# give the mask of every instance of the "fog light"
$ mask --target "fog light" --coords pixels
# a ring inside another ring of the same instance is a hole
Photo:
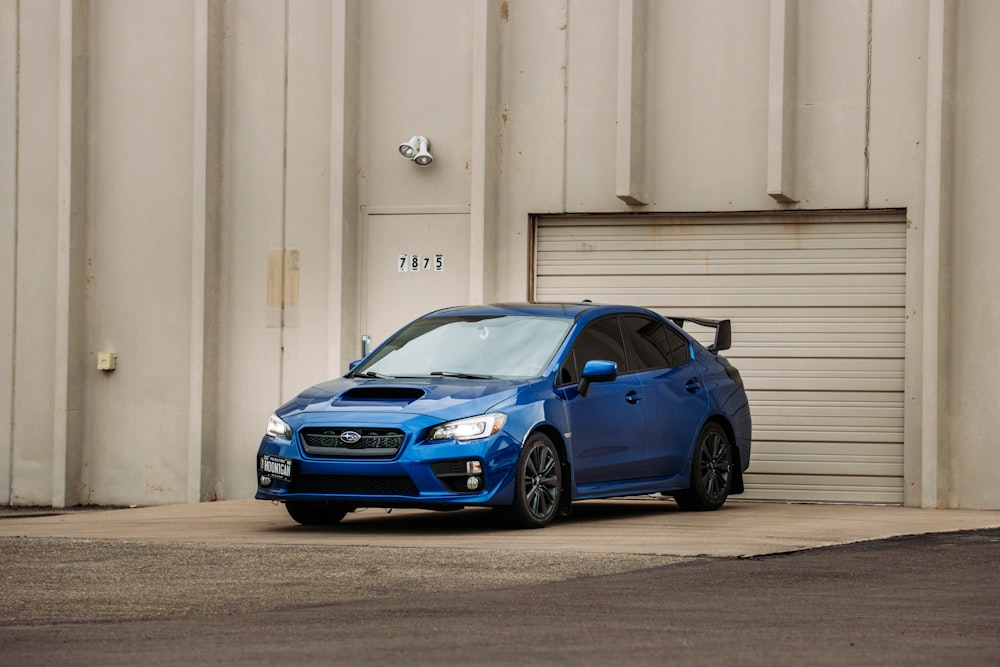
[[[271,486],[272,480],[271,478],[265,475],[261,475],[259,478],[259,485],[266,488]]]
[[[478,489],[482,482],[480,477],[476,476],[471,476],[467,478],[466,486],[470,491],[474,491]]]

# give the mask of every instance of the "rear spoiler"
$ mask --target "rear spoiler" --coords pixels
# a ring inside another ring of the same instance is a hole
[[[714,354],[718,354],[721,351],[727,350],[731,348],[732,337],[731,332],[731,322],[729,319],[721,320],[714,320],[686,317],[669,317],[678,326],[683,329],[685,322],[690,322],[701,326],[715,329],[715,339],[713,345],[707,349]]]

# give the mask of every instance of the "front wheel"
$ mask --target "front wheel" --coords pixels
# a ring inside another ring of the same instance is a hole
[[[690,487],[673,495],[681,509],[692,511],[708,511],[720,509],[726,501],[732,485],[732,451],[728,436],[723,428],[714,422],[704,426],[696,442],[692,463]]]
[[[514,494],[514,502],[508,514],[509,522],[516,527],[527,528],[540,528],[550,524],[559,511],[562,492],[562,470],[559,453],[549,438],[539,432],[530,437],[523,447],[518,462]]]
[[[287,501],[284,506],[291,518],[302,525],[333,525],[339,523],[351,509],[341,505],[329,502]]]

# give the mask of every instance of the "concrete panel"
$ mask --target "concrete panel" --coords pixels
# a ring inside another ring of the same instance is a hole
[[[868,0],[807,0],[799,3],[798,67],[796,75],[798,94],[796,116],[796,196],[802,208],[852,208],[865,206],[865,170],[868,39]]]
[[[951,279],[947,297],[950,309],[947,325],[951,344],[946,357],[951,390],[948,395],[945,423],[951,457],[950,502],[964,508],[1000,508],[1000,490],[996,472],[1000,467],[1000,450],[997,446],[997,427],[1000,422],[1000,403],[997,399],[996,370],[1000,365],[997,332],[1000,328],[1000,264],[997,260],[1000,238],[997,214],[996,183],[1000,167],[1000,135],[997,131],[996,110],[1000,102],[996,66],[1000,59],[1000,46],[995,37],[995,29],[1000,23],[1000,3],[970,2],[958,5],[955,33],[956,50],[953,139],[953,202],[950,229],[951,251],[950,255]]]
[[[924,153],[922,142],[925,124],[927,19],[927,5],[904,0],[876,1],[872,6],[872,51],[868,202],[870,208],[896,207],[917,200],[923,176],[922,160]]]
[[[472,127],[472,4],[461,0],[368,0],[362,4],[361,26],[362,94],[360,158],[363,183],[363,204],[377,207],[469,204]],[[428,137],[434,163],[424,169],[400,156],[397,146],[415,134]]]
[[[497,235],[489,240],[495,247],[495,253],[487,251],[486,257],[494,260],[496,294],[486,296],[486,300],[524,300],[528,298],[529,258],[529,216],[533,213],[562,211],[564,207],[566,69],[567,13],[563,2],[520,2],[512,4],[501,16],[501,153],[500,184],[498,195]]]
[[[616,151],[617,50],[618,3],[599,0],[575,0],[568,5],[566,73],[565,163],[562,170],[566,180],[565,211],[625,210],[627,206],[616,197],[615,155]],[[655,177],[647,180],[651,192],[656,190]]]
[[[93,4],[90,19],[89,133],[87,256],[86,294],[86,373],[83,386],[70,389],[85,392],[85,465],[81,471],[82,502],[118,504],[180,502],[186,498],[187,460],[186,453],[189,374],[193,113],[193,3],[113,0]],[[96,352],[116,351],[118,368],[112,372],[96,370]]]
[[[55,367],[53,362],[56,277],[55,271],[57,203],[59,40],[59,5],[55,2],[21,2],[18,112],[18,206],[16,259],[17,277],[15,317],[16,327],[15,341],[11,503],[16,504],[49,504],[52,498],[53,410]]]
[[[650,2],[649,7],[649,28],[656,37],[647,40],[650,50],[648,67],[650,108],[647,123],[651,172],[647,178],[652,209],[664,211],[718,210],[750,210],[775,208],[775,204],[767,194],[767,158],[769,31],[770,19],[769,2],[680,2]]]
[[[924,234],[926,228],[923,201],[924,172],[927,143],[925,135],[927,116],[928,16],[926,3],[916,3],[903,0],[883,0],[872,4],[871,67],[868,184],[867,207],[907,206],[907,278],[908,312],[906,322],[906,395],[904,427],[904,503],[920,506],[925,489],[921,472],[924,449],[933,447],[936,440],[926,439],[923,432],[922,382],[931,378],[922,372],[923,333],[919,313],[928,308],[924,298]]]
[[[353,0],[336,0],[331,6],[330,85],[330,131],[329,268],[328,275],[329,292],[327,306],[329,355],[327,359],[326,376],[335,376],[349,360],[356,358],[361,334],[356,315],[359,309],[357,289],[359,233],[358,226],[359,199],[358,138],[359,132],[360,76],[359,47],[360,3]]]
[[[255,490],[255,478],[247,467],[263,431],[268,415],[281,401],[280,367],[281,327],[268,328],[266,308],[266,260],[269,248],[282,248],[284,220],[285,82],[285,17],[279,5],[248,0],[226,2],[224,17],[222,120],[223,132],[221,150],[223,169],[220,198],[218,406],[215,491],[219,498],[248,497]]]
[[[650,2],[647,11],[646,175],[648,210],[681,211],[708,208],[716,210],[773,208],[774,204],[766,195],[766,153],[769,13],[767,3],[675,2]],[[567,135],[567,212],[633,210],[615,199],[614,183],[617,10],[615,3],[583,1],[570,4],[569,69]]]
[[[331,108],[331,6],[324,0],[289,3],[289,16],[287,130],[287,149],[284,247],[300,249],[299,282],[294,294],[285,294],[295,302],[286,302],[283,338],[282,400],[289,399],[306,387],[327,379],[328,356],[338,356],[338,350],[328,350],[329,275]]]
[[[18,4],[13,0],[3,0],[0,4],[0,505],[10,503],[11,478],[14,352],[16,267],[15,258],[17,203],[17,100]]]
[[[87,262],[86,243],[88,141],[89,17],[89,4],[82,2],[61,2],[60,7],[58,125],[56,260],[54,268],[56,279],[53,361],[56,373],[53,396],[54,413],[51,504],[57,508],[81,501],[82,495],[79,483],[85,448],[84,420],[86,392],[82,391],[86,369],[85,315]]]

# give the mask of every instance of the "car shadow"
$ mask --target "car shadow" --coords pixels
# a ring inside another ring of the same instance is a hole
[[[328,526],[303,526],[296,524],[289,518],[289,525],[281,527],[278,531],[333,533],[344,535],[362,535],[390,534],[399,536],[465,533],[477,534],[516,530],[507,525],[503,512],[487,508],[471,508],[449,511],[411,510],[388,510],[376,508],[368,508],[348,514],[340,523]],[[671,499],[636,498],[581,501],[573,504],[571,515],[557,517],[552,526],[572,524],[600,523],[638,517],[677,513],[681,511]]]

